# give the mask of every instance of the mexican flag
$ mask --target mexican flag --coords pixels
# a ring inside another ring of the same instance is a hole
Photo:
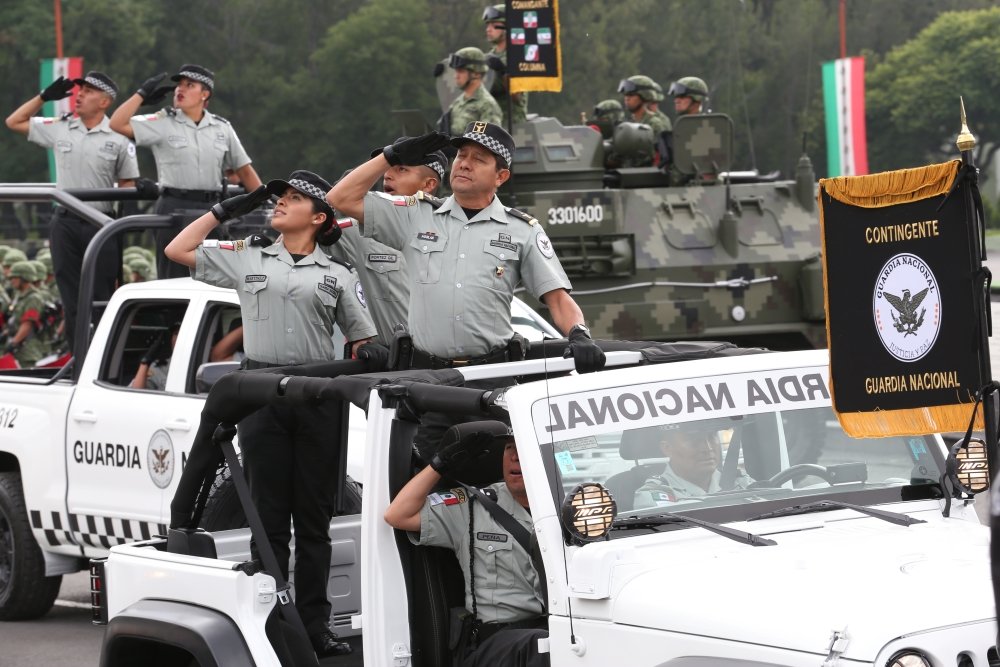
[[[828,162],[828,177],[866,175],[868,171],[864,92],[864,60],[861,56],[825,62],[822,67]]]
[[[72,57],[70,58],[62,58],[42,59],[40,66],[40,91],[61,76],[71,79],[83,78],[83,57]],[[42,115],[46,117],[59,117],[74,110],[74,96],[72,95],[62,100],[45,102],[43,106]],[[51,150],[49,150],[49,162],[50,178],[52,182],[56,181],[55,161]]]

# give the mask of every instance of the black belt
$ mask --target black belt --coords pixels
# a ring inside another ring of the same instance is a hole
[[[539,616],[533,618],[517,621],[505,623],[497,622],[488,622],[479,624],[476,636],[476,641],[480,644],[493,635],[502,630],[509,629],[539,629],[548,630],[547,616]]]
[[[220,200],[220,191],[214,190],[192,190],[164,187],[162,190],[162,196],[166,196],[191,201],[204,202],[206,203]]]
[[[411,368],[418,369],[439,369],[496,363],[501,363],[509,360],[507,348],[498,348],[484,355],[468,358],[442,358],[426,353],[414,348],[411,357]]]

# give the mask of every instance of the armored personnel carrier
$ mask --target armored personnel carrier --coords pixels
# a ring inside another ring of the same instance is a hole
[[[554,118],[535,118],[512,128],[516,146],[512,180],[501,190],[504,201],[535,216],[545,228],[574,286],[573,294],[596,338],[665,340],[716,339],[786,350],[825,345],[820,232],[815,194],[815,176],[808,157],[800,158],[794,181],[731,170],[733,123],[724,113],[681,117],[674,126],[670,167],[605,168],[609,152],[622,153],[638,128],[624,122],[609,141],[588,125],[564,126]]]

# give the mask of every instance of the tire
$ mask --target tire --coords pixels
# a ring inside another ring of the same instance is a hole
[[[0,473],[0,621],[13,621],[34,619],[44,615],[51,609],[61,586],[62,576],[46,577],[43,554],[32,533],[25,506],[19,472]]]
[[[209,532],[247,527],[248,523],[228,467],[217,479],[210,492],[199,526]],[[347,475],[345,486],[345,505],[343,515],[361,514],[361,486]]]

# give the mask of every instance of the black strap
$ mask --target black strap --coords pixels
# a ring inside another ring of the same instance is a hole
[[[266,572],[274,578],[279,602],[278,611],[290,626],[292,631],[309,651],[302,652],[313,657],[312,666],[318,667],[318,661],[311,649],[311,643],[300,616],[289,594],[289,586],[283,576],[256,507],[252,500],[249,488],[243,473],[242,465],[236,453],[232,440],[236,427],[220,424],[213,437],[217,444],[222,450],[231,472],[231,476],[251,530],[251,533]]]
[[[542,594],[543,613],[547,613],[547,584],[544,566],[534,534],[530,532],[508,512],[502,508],[492,499],[476,487],[467,487],[470,495],[480,501],[483,506],[498,523],[517,541],[530,557],[541,584]],[[472,546],[470,541],[470,552]]]

